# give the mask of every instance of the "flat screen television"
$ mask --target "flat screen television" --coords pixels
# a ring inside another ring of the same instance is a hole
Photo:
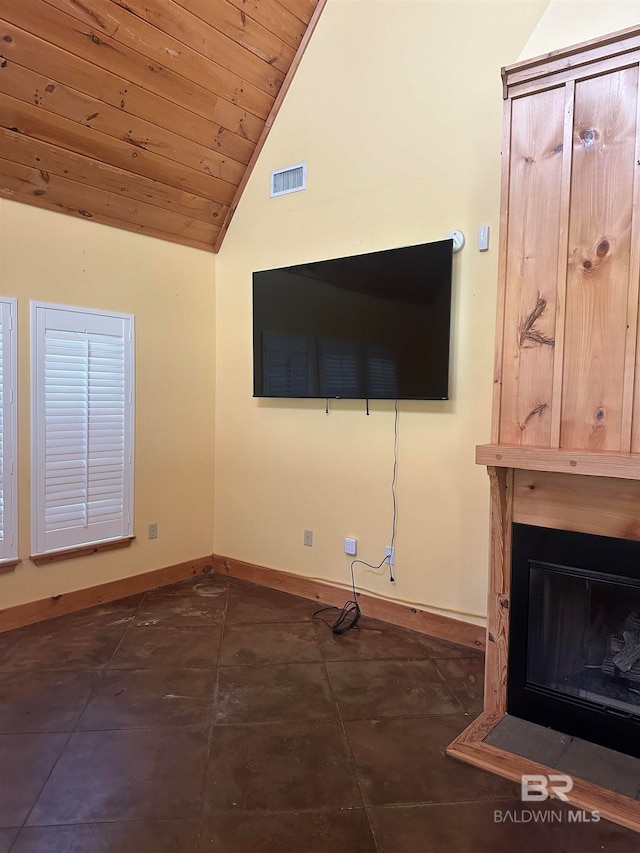
[[[254,397],[445,400],[448,396],[452,261],[452,240],[446,240],[253,273]]]

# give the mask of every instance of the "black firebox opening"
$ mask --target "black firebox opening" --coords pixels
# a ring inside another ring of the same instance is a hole
[[[508,683],[508,713],[640,758],[640,542],[517,524],[513,524],[511,617]]]

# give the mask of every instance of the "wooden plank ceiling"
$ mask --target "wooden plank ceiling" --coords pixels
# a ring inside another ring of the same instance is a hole
[[[0,9],[0,196],[217,252],[250,173],[326,0],[1,0]]]

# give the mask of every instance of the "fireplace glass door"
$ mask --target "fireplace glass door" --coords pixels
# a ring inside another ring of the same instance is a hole
[[[640,542],[525,525],[513,524],[512,575],[507,705],[508,713],[640,758]]]
[[[610,576],[605,579],[594,579],[593,574],[535,562],[530,566],[529,613],[529,628],[527,658],[527,682],[540,688],[601,705],[609,709],[640,717],[640,581]]]

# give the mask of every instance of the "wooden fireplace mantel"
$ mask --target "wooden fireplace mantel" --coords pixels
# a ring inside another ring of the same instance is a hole
[[[491,498],[491,526],[484,713],[448,747],[449,755],[517,781],[523,773],[548,773],[552,770],[484,743],[485,736],[506,715],[511,589],[512,522],[640,540],[640,26],[503,69],[504,100],[499,268],[491,443],[476,448],[476,462],[488,468]],[[640,832],[640,803],[603,788],[575,779],[571,803]]]
[[[636,480],[640,480],[640,454],[636,453],[574,451],[563,449],[531,447],[526,447],[515,445],[487,444],[476,446],[476,463],[490,467],[511,468],[532,471],[553,472]]]

